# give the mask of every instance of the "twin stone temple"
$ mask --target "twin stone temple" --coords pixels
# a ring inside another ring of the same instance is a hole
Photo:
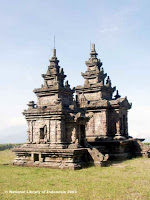
[[[36,166],[41,167],[77,169],[92,165],[99,166],[105,166],[109,161],[114,160],[129,158],[136,156],[140,153],[140,149],[137,146],[138,140],[128,136],[128,111],[131,107],[131,103],[128,102],[127,97],[121,98],[117,90],[114,98],[113,95],[117,87],[112,87],[111,80],[104,71],[101,60],[97,58],[97,55],[94,44],[92,44],[89,60],[85,62],[88,70],[84,73],[81,73],[84,79],[84,85],[71,89],[67,80],[64,84],[65,75],[63,69],[59,65],[59,61],[56,56],[56,49],[53,49],[53,55],[50,61],[46,74],[42,74],[45,83],[39,88],[34,90],[34,92],[37,96],[37,103],[31,100],[28,104],[28,109],[23,112],[28,124],[28,128],[27,132],[28,138],[26,143],[12,150],[16,153],[16,157],[13,163],[14,165],[25,166]]]

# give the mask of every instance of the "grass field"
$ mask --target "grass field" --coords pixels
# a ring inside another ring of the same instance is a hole
[[[0,189],[1,195],[0,200],[67,200],[146,200],[150,199],[150,159],[146,158],[139,158],[126,161],[125,162],[108,167],[97,168],[93,167],[88,168],[77,171],[65,170],[61,170],[42,168],[21,167],[6,165],[4,164],[10,164],[14,157],[14,153],[11,152],[11,150],[6,150],[4,151],[0,151]],[[53,191],[62,192],[67,192],[64,194],[49,193]],[[39,194],[29,193],[34,191],[40,192]],[[70,194],[70,191],[75,192]],[[18,191],[19,193],[15,193]],[[24,193],[22,194],[20,192]]]

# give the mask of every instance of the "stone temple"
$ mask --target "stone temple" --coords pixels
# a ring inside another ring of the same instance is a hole
[[[101,60],[97,58],[97,55],[94,44],[92,44],[89,60],[85,62],[87,69],[86,73],[81,73],[84,79],[84,85],[71,89],[68,81],[64,82],[66,76],[63,69],[59,65],[59,61],[56,56],[56,49],[53,49],[53,55],[50,61],[47,72],[43,75],[44,83],[40,88],[33,90],[37,97],[37,103],[31,100],[28,104],[28,109],[23,112],[28,124],[28,128],[27,132],[28,138],[26,143],[12,150],[16,153],[16,157],[13,163],[14,165],[25,166],[36,166],[41,167],[77,169],[91,165],[100,166],[105,166],[109,161],[114,160],[129,158],[136,156],[140,153],[140,149],[137,146],[137,139],[134,139],[128,135],[128,110],[132,107],[125,96],[122,99],[118,92],[112,97],[117,87],[112,87],[110,78],[104,71]]]

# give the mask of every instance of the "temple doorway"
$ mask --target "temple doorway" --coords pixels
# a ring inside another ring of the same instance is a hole
[[[80,125],[80,145],[83,146],[84,146],[85,142],[85,125]]]
[[[40,128],[40,139],[44,139],[44,128]]]
[[[34,154],[34,162],[37,161],[39,161],[39,154]]]

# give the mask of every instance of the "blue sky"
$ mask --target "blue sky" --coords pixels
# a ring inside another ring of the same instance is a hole
[[[56,42],[57,56],[60,61],[60,66],[63,67],[69,81],[72,87],[83,84],[83,79],[80,72],[85,72],[86,68],[85,61],[89,58],[90,46],[90,42],[95,43],[98,56],[103,63],[104,70],[108,73],[112,81],[113,86],[116,86],[122,97],[127,96],[129,101],[133,103],[133,107],[129,112],[129,134],[135,137],[145,138],[150,142],[149,116],[150,112],[150,106],[149,102],[150,96],[150,58],[149,54],[150,50],[150,14],[149,10],[150,6],[150,1],[146,0],[125,0],[127,1],[119,0],[110,1],[95,0],[91,1],[87,0],[54,0],[29,0],[25,1],[21,0],[0,0],[0,87],[1,93],[0,97],[1,101],[0,108],[1,113],[0,118],[0,143],[15,142],[25,142],[27,125],[22,113],[26,106],[29,100],[37,100],[32,89],[40,87],[43,82],[41,74],[46,72],[52,52],[54,33],[56,37]]]

